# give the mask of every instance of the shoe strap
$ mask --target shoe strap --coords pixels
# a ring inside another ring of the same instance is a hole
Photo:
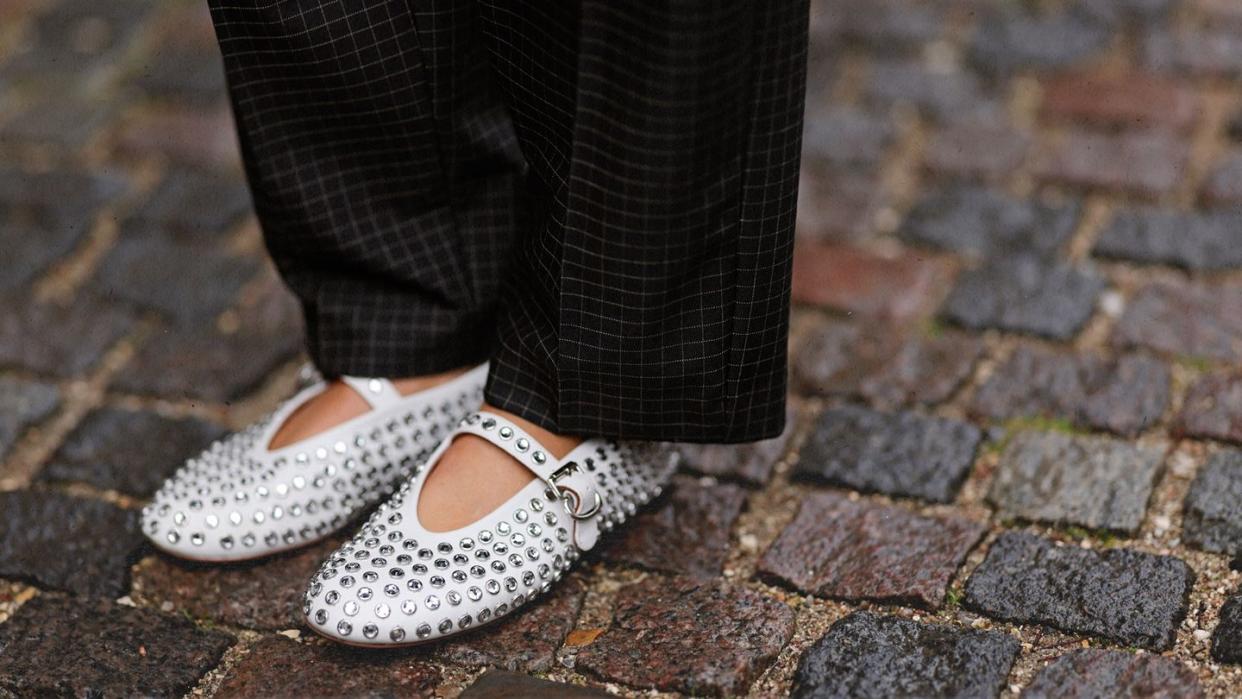
[[[506,418],[487,411],[480,411],[463,418],[457,430],[457,434],[471,434],[481,437],[503,450],[541,479],[551,492],[557,495],[573,525],[575,544],[583,551],[591,549],[600,535],[598,525],[604,504],[605,494],[596,485],[595,480],[587,470],[575,461],[558,459],[534,437]]]
[[[371,378],[348,376],[341,376],[342,381],[355,391],[361,397],[365,400],[372,409],[382,409],[396,405],[404,398],[391,381],[381,378]]]

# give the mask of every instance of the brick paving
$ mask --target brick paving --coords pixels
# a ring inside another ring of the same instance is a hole
[[[796,259],[789,428],[783,437],[756,446],[687,446],[684,472],[657,504],[585,561],[559,590],[514,619],[436,646],[376,654],[316,639],[297,618],[302,585],[333,542],[259,562],[219,567],[189,565],[152,552],[135,529],[135,514],[161,477],[213,435],[249,424],[297,386],[302,322],[266,260],[249,206],[209,21],[199,0],[0,0],[0,511],[0,695],[300,696],[338,693],[429,696],[778,695],[819,696],[1239,696],[1242,688],[1242,298],[1242,14],[1231,0],[816,0]]]

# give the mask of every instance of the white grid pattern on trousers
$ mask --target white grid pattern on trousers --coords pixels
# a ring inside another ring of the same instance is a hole
[[[718,442],[753,440],[778,434],[784,422],[790,269],[805,73],[807,0],[594,0],[512,3],[483,0],[318,0],[249,3],[211,0],[256,207],[274,260],[306,309],[310,352],[324,373],[400,377],[492,359],[487,400],[559,432],[611,437]]]

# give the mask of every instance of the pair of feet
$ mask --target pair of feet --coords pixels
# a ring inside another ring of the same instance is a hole
[[[487,366],[400,382],[352,377],[308,387],[263,421],[212,445],[177,471],[143,511],[143,531],[162,551],[205,562],[248,560],[324,540],[373,509],[358,532],[327,559],[309,583],[303,608],[309,627],[326,637],[359,646],[390,646],[431,641],[501,618],[550,589],[601,534],[629,519],[639,507],[658,494],[675,466],[675,455],[658,447],[558,436],[505,411],[488,410],[482,399]]]
[[[428,476],[417,505],[419,519],[428,530],[438,532],[458,529],[476,521],[496,509],[535,478],[534,474],[501,449],[481,438],[471,435],[463,435],[453,440]],[[371,411],[371,407],[362,395],[343,380],[336,380],[293,412],[276,431],[267,447],[274,452],[303,442]],[[519,426],[560,459],[582,443],[582,439],[553,433],[517,415],[484,403],[479,409],[496,414]],[[404,397],[414,396],[459,379],[472,368],[464,367],[452,371],[392,381],[393,386]]]

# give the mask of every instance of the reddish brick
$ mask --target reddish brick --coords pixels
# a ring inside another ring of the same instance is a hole
[[[1189,144],[1171,134],[1160,131],[1133,131],[1115,135],[1073,130],[1047,144],[1047,149],[1035,163],[1034,172],[1039,179],[1078,186],[1124,191],[1147,196],[1157,197],[1171,192],[1183,178],[1189,154]]]
[[[932,136],[925,152],[926,166],[932,171],[956,175],[993,178],[1006,176],[1022,164],[1032,141],[1028,134],[1002,124],[978,124],[971,122],[960,122],[947,127]]]
[[[943,260],[922,254],[903,252],[889,257],[847,246],[806,242],[798,245],[794,261],[793,298],[799,302],[823,306],[839,311],[899,320],[915,318],[929,314],[942,296],[949,280],[949,267]]]
[[[1199,114],[1199,95],[1184,87],[1182,83],[1147,74],[1101,75],[1070,73],[1051,78],[1044,83],[1043,115],[1050,119],[1069,122],[1092,122],[1104,125],[1129,127],[1134,126],[1166,127],[1179,130],[1192,128]]]
[[[797,219],[797,235],[802,238],[836,241],[856,241],[870,237],[874,231],[874,222],[882,201],[882,185],[875,176],[851,172],[841,173],[808,162],[802,169],[799,191]]]
[[[1155,282],[1140,289],[1128,306],[1114,332],[1113,342],[1120,346],[1140,346],[1180,357],[1200,359],[1204,358],[1234,361],[1242,360],[1242,286],[1234,284],[1214,284]]]

